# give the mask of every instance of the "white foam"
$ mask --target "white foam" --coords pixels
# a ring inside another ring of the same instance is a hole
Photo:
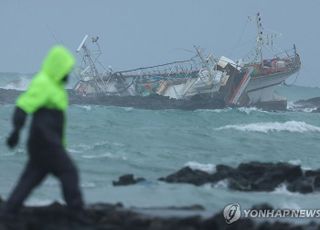
[[[70,148],[69,148],[66,150],[70,153],[81,153],[82,151]]]
[[[232,110],[232,108],[225,108],[223,109],[198,109],[194,111],[197,112],[209,112],[218,113],[227,112]]]
[[[255,107],[241,107],[237,109],[238,111],[248,114],[248,115],[252,113],[253,112],[258,112],[269,113],[266,111],[264,111]]]
[[[301,169],[305,171],[310,170],[312,170],[312,168],[308,166],[302,166]]]
[[[188,167],[194,170],[198,170],[203,171],[209,173],[213,173],[217,170],[216,169],[215,165],[211,164],[204,164],[196,162],[195,162],[191,161],[193,162],[188,162],[183,166]]]
[[[73,146],[73,147],[69,149],[71,153],[77,153],[86,152],[90,150],[92,150],[97,147],[104,146],[110,144],[109,141],[100,141],[102,142],[97,142],[92,145],[82,144],[78,144],[77,146]]]
[[[128,112],[135,110],[134,109],[133,107],[132,107],[127,107],[123,109]]]
[[[103,158],[118,159],[125,161],[127,160],[127,157],[125,156],[119,155],[115,155],[109,152],[105,152],[107,153],[98,154],[82,155],[81,157],[85,159],[99,159]]]
[[[0,88],[7,89],[22,90],[26,90],[30,82],[30,78],[25,77],[21,77],[17,80],[14,80],[10,82],[6,85]]]
[[[283,183],[281,184],[277,187],[275,189],[272,193],[277,194],[294,195],[296,193],[293,193],[287,190],[287,186]]]
[[[100,154],[83,155],[82,154],[82,158],[89,159],[104,158],[114,158],[114,157],[111,153],[107,152],[106,153]]]
[[[311,113],[319,108],[315,107],[311,107],[313,108],[306,108],[302,109],[302,111],[307,113]]]
[[[227,179],[219,181],[215,184],[214,185],[213,187],[216,188],[224,188],[222,189],[228,188],[228,184],[229,184]]]
[[[288,121],[283,123],[277,122],[266,122],[254,123],[246,124],[232,125],[228,125],[218,128],[215,129],[218,130],[225,130],[232,129],[240,131],[257,132],[267,133],[270,132],[282,132],[280,131],[293,132],[303,133],[306,132],[320,132],[320,127],[311,125],[304,122],[298,121]]]
[[[57,200],[49,199],[43,199],[31,198],[27,200],[26,204],[32,206],[43,206],[52,204],[54,202],[58,202],[63,204],[65,202],[61,199],[55,199]]]
[[[89,105],[76,105],[76,107],[83,109],[87,111],[91,111],[92,109],[93,108]]]
[[[300,166],[301,166],[301,169],[305,171],[308,170],[312,170],[312,168],[308,166],[302,166],[302,161],[299,159],[293,159],[295,160],[290,160],[287,162],[293,165]]]
[[[295,103],[292,101],[288,101],[287,104],[287,109],[290,110],[294,110],[296,107]]]
[[[293,102],[288,102],[287,107],[288,110],[296,112],[302,112],[311,113],[319,108],[315,107],[302,107],[298,105],[297,105]]]
[[[289,160],[288,162],[293,165],[300,166],[302,163],[300,159],[295,159],[293,160]]]
[[[82,184],[81,182],[81,187],[84,188],[95,188],[96,186],[97,185],[93,182],[83,182]]]

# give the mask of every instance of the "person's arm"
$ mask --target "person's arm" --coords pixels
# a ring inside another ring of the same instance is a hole
[[[44,106],[46,102],[48,93],[48,89],[46,80],[40,76],[36,76],[34,80],[31,83],[27,91],[25,92],[18,98],[13,116],[13,130],[7,140],[7,144],[10,148],[14,148],[18,144],[20,131],[24,125],[26,120],[27,114],[32,114],[40,108]]]
[[[14,112],[12,120],[13,126],[13,130],[7,140],[7,144],[10,148],[14,148],[18,143],[19,141],[19,137],[20,131],[23,127],[25,123],[27,115],[27,113],[20,108],[18,107],[16,107]]]

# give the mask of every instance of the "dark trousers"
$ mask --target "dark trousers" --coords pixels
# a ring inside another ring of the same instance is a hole
[[[79,178],[77,170],[70,158],[65,151],[63,147],[57,147],[49,149],[43,149],[39,152],[39,148],[32,148],[32,144],[29,148],[29,160],[16,186],[10,196],[5,206],[5,211],[11,213],[16,213],[21,207],[24,201],[35,187],[39,185],[48,174],[52,174],[60,180],[64,199],[66,202],[68,207],[75,210],[81,210],[83,207],[83,202],[81,192],[79,186]]]

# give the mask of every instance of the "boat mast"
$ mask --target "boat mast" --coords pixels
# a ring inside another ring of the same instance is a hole
[[[257,13],[256,18],[257,32],[256,43],[257,41],[256,48],[256,59],[260,58],[260,62],[263,68],[263,59],[262,48],[264,43],[263,36],[263,29],[261,19],[260,13]]]
[[[87,36],[86,34],[81,43],[76,51],[78,53],[80,53],[82,49],[83,53],[82,58],[84,62],[87,67],[81,72],[86,72],[84,71],[89,70],[89,76],[93,76],[92,77],[94,81],[94,84],[96,92],[101,93],[104,91],[102,83],[103,84],[104,82],[95,64],[95,60],[93,59],[90,51],[87,47],[86,42],[88,38],[88,34]],[[99,46],[97,42],[99,38],[100,37],[96,37],[92,38],[92,43],[96,43],[99,49],[99,56],[101,52]]]

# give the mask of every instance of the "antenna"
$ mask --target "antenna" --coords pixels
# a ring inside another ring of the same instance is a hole
[[[82,41],[80,45],[79,46],[76,51],[77,53],[80,52],[80,51],[83,47],[84,46],[87,39],[88,39],[88,35],[85,35],[85,36]]]
[[[257,34],[257,42],[256,53],[256,57],[260,56],[260,61],[263,66],[263,58],[262,51],[262,47],[264,43],[263,34],[263,29],[261,21],[261,16],[259,12],[258,12],[256,16]]]

